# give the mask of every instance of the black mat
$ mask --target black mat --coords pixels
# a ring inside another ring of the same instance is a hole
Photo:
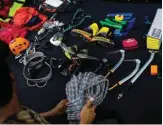
[[[121,123],[128,123],[132,124],[143,123],[162,123],[161,114],[162,104],[161,100],[162,86],[161,81],[155,76],[150,76],[150,66],[146,70],[136,82],[134,86],[121,100],[117,101],[116,99],[118,94],[122,91],[124,87],[117,88],[115,91],[109,92],[106,98],[102,104],[97,108],[97,120],[102,119],[112,118],[116,118]],[[110,61],[110,63],[114,63],[119,59],[119,55],[111,57],[106,54],[110,51],[121,49],[121,40],[126,38],[135,37],[139,42],[140,47],[136,50],[127,52],[126,55],[126,59],[130,59],[137,58],[142,61],[141,66],[147,61],[150,55],[145,48],[145,41],[142,37],[147,33],[150,26],[144,25],[144,16],[149,16],[149,19],[152,20],[156,12],[157,8],[161,7],[161,4],[129,4],[106,2],[98,0],[85,0],[87,1],[79,6],[84,9],[86,14],[92,15],[93,19],[98,21],[105,18],[108,13],[127,12],[132,12],[136,14],[137,19],[134,30],[130,32],[129,36],[121,38],[115,38],[116,42],[116,49],[104,49],[100,47],[90,45],[86,45],[92,55],[96,55],[100,57],[107,57]],[[49,81],[47,86],[41,89],[37,88],[32,88],[28,87],[24,78],[22,74],[22,66],[17,63],[11,55],[8,59],[12,70],[14,72],[17,82],[17,89],[20,101],[24,105],[38,112],[47,111],[56,105],[61,99],[65,98],[65,85],[68,81],[69,78],[65,78],[61,76],[57,70],[53,70],[53,78]],[[117,81],[126,76],[133,70],[134,66],[132,63],[125,62],[120,68],[110,79],[111,85]],[[66,22],[70,20],[72,15],[75,11],[75,8],[74,11],[70,13],[66,13],[62,14],[57,18],[62,20],[60,21]],[[83,43],[83,41],[75,37],[68,36],[68,42],[65,44],[72,44]],[[157,54],[152,64],[157,64],[161,70],[161,55]],[[62,55],[62,51],[58,48],[53,48],[53,51],[50,51],[55,55]],[[51,120],[55,123],[67,123],[62,121],[64,121],[65,117],[57,117],[56,120]],[[124,86],[128,84],[126,83]]]

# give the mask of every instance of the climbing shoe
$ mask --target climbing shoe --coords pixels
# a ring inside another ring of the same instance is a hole
[[[88,28],[87,28],[83,30],[79,29],[73,29],[71,32],[72,35],[74,36],[78,36],[89,41],[93,38],[91,37],[93,37],[98,33],[99,29],[98,24],[96,23],[91,24]]]
[[[108,47],[108,44],[110,47],[110,45],[114,46],[115,45],[113,41],[110,39],[112,34],[112,32],[110,28],[106,27],[102,27],[98,33],[97,32],[96,36],[95,36],[89,41],[92,42],[97,42],[102,45],[106,47]]]

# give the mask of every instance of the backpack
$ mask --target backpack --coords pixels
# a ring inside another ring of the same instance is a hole
[[[25,37],[27,34],[27,30],[25,28],[21,28],[17,27],[14,25],[8,23],[2,22],[0,22],[0,41],[4,42],[4,43],[8,44],[14,39],[18,37]]]
[[[37,30],[44,24],[47,19],[47,16],[44,15],[39,13],[35,8],[29,7],[23,7],[18,10],[16,12],[13,18],[13,21],[14,25],[15,25],[19,27],[24,27],[29,30],[31,31],[33,30]]]

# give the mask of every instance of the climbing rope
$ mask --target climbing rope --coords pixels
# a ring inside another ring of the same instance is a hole
[[[93,105],[97,105],[101,104],[101,103],[104,99],[108,91],[109,85],[109,80],[104,78],[102,75],[97,75],[91,72],[88,72],[84,73],[79,73],[76,77],[75,74],[67,84],[66,87],[66,92],[67,98],[69,101],[67,105],[68,106],[67,109],[68,119],[69,121],[80,120],[80,115],[79,115],[81,110],[86,103],[86,102],[89,98],[93,98]]]

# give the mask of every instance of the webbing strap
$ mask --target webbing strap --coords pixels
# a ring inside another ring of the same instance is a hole
[[[10,9],[8,16],[9,17],[13,17],[17,10],[23,6],[26,0],[14,0],[14,2],[11,8]]]

